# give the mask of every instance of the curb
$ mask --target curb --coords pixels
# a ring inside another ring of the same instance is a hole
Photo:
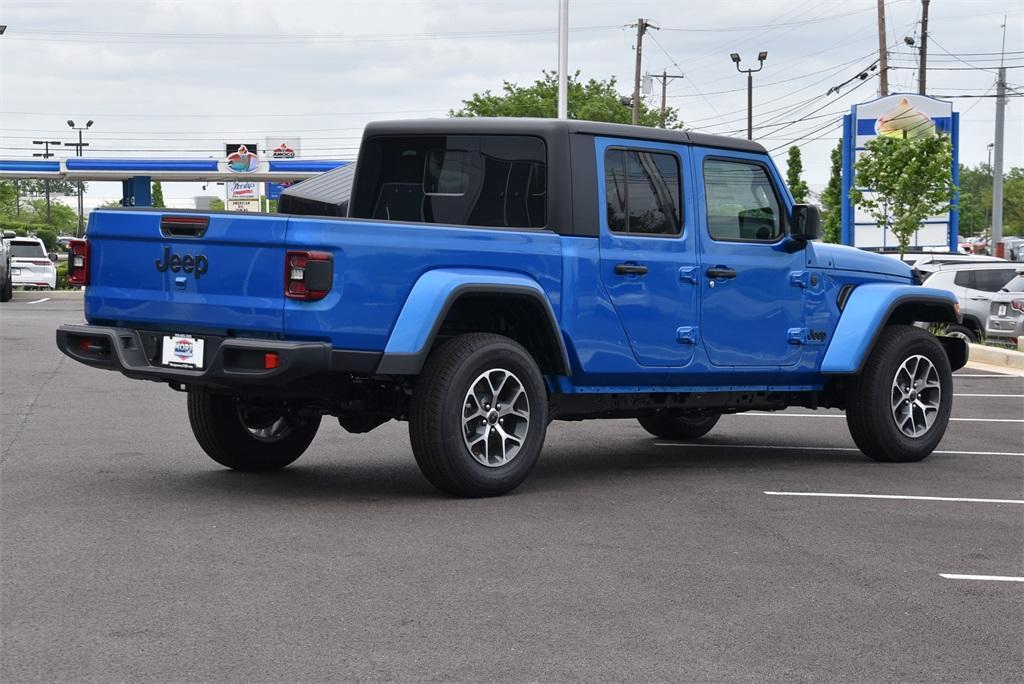
[[[46,298],[51,299],[69,300],[82,299],[85,290],[56,290],[52,291],[46,290],[14,290],[12,301],[33,301]]]
[[[1024,371],[1024,352],[998,348],[976,344],[970,344],[970,353],[969,357],[970,361],[994,366],[1001,366]]]

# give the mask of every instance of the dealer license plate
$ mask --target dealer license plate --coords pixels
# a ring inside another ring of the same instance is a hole
[[[1000,305],[998,309],[998,315],[1002,317],[1002,316],[1006,316],[1007,310],[1007,306],[1005,305]]]
[[[204,339],[183,335],[163,336],[161,364],[171,367],[199,369],[203,367],[204,357]]]

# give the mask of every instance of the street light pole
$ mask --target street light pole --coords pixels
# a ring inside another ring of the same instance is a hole
[[[33,140],[31,144],[38,145],[44,145],[44,152],[40,153],[33,153],[32,157],[40,157],[45,160],[56,155],[49,151],[49,146],[53,145],[57,146],[61,144],[60,141],[45,141]],[[44,178],[46,210],[46,218],[47,224],[51,224],[51,208],[50,187],[49,178]]]
[[[66,122],[70,128],[78,131],[78,142],[64,143],[65,146],[71,146],[76,148],[76,156],[80,157],[83,156],[83,148],[90,144],[83,142],[83,131],[90,129],[94,122],[89,119],[84,127],[77,127],[72,119]],[[77,182],[78,190],[78,209],[79,225],[77,235],[80,238],[84,236],[85,229],[84,222],[84,209],[83,186],[80,180]]]
[[[558,95],[557,118],[563,120],[568,118],[568,96],[567,83],[568,53],[568,0],[560,0],[559,7],[558,81]]]
[[[740,66],[741,59],[739,53],[731,53],[730,57],[736,66],[738,72],[747,74],[748,127],[747,136],[748,140],[752,140],[752,111],[753,107],[752,94],[752,74],[761,70],[767,57],[767,51],[761,51],[758,55],[759,66],[755,69],[741,69]]]

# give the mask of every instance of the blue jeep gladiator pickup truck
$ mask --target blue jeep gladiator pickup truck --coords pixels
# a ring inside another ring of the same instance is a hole
[[[820,226],[816,208],[794,204],[765,148],[753,141],[577,120],[455,119],[372,123],[365,129],[345,216],[265,215],[149,209],[93,211],[86,241],[72,244],[68,279],[85,285],[86,325],[62,325],[56,333],[58,348],[77,361],[186,391],[189,421],[200,446],[218,463],[239,470],[277,469],[297,459],[313,440],[323,416],[334,416],[350,432],[368,432],[390,419],[407,420],[413,453],[426,478],[445,493],[466,496],[500,495],[518,486],[536,463],[552,419],[633,418],[657,438],[695,440],[710,431],[723,413],[802,406],[844,408],[852,437],[865,455],[880,461],[917,461],[932,453],[946,429],[952,402],[952,372],[966,363],[963,340],[933,336],[914,322],[957,323],[957,301],[950,293],[920,286],[910,268],[895,259],[814,241]]]

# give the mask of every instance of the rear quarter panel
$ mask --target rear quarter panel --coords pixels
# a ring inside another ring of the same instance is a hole
[[[538,284],[557,313],[561,296],[561,244],[559,235],[546,231],[528,231],[402,223],[357,219],[304,218],[292,217],[288,226],[287,249],[328,250],[334,257],[333,287],[326,298],[318,302],[285,301],[284,326],[288,338],[330,341],[335,348],[383,351],[413,286],[425,272],[437,269],[478,269],[522,274]],[[428,328],[434,321],[425,321]]]

